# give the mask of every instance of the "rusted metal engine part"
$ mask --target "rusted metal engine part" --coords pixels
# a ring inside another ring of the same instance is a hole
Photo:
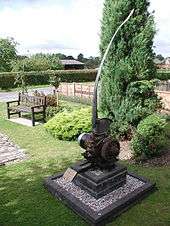
[[[99,167],[100,168],[110,168],[114,166],[114,164],[118,159],[119,152],[120,150],[120,146],[118,141],[113,139],[112,137],[105,134],[101,134],[99,135],[92,132],[89,137],[89,139],[85,141],[85,144],[86,150],[83,154],[84,157],[95,166]]]
[[[111,122],[109,119],[98,119],[97,124],[95,129],[93,129],[92,133],[86,134],[82,134],[79,139],[79,143],[82,148],[86,150],[83,154],[84,157],[91,163],[95,166],[104,169],[102,168],[108,169],[113,167],[115,163],[118,159],[118,157],[120,150],[120,146],[118,141],[111,136],[109,130]]]

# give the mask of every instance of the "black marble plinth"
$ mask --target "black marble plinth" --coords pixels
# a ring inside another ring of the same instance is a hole
[[[74,183],[82,189],[87,191],[90,194],[97,199],[124,185],[126,182],[127,169],[126,167],[116,163],[114,167],[108,170],[100,170],[96,168],[90,167],[89,168],[89,163],[85,164],[87,163],[81,164],[84,162],[81,162],[75,166],[70,167],[78,172],[78,173],[74,179]]]
[[[49,177],[44,180],[44,185],[51,194],[58,199],[63,200],[65,204],[78,214],[91,225],[97,226],[104,225],[112,220],[137,202],[144,198],[148,194],[155,189],[155,184],[151,183],[146,179],[138,176],[129,172],[128,171],[127,176],[126,183],[122,186],[116,189],[113,186],[113,190],[109,192],[103,196],[99,198],[95,198],[86,188],[84,189],[75,183],[76,177],[72,182],[68,182],[63,178],[63,174],[59,174]],[[81,165],[83,165],[83,170],[80,164],[76,164],[75,166],[81,175],[83,172],[84,178],[86,175],[88,179],[93,178],[93,172],[90,165],[87,167],[86,163]],[[101,174],[100,172],[96,177],[96,181],[102,181]],[[108,174],[106,178],[111,175],[111,172],[107,172]],[[127,168],[123,167],[119,170]]]

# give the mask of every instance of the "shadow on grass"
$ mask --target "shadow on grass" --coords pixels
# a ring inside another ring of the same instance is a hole
[[[0,210],[0,225],[7,226],[17,226],[21,225],[23,226],[28,225],[32,226],[36,225],[43,226],[59,226],[88,225],[83,221],[69,209],[64,206],[61,202],[54,199],[47,191],[43,186],[43,179],[47,176],[53,174],[57,172],[56,167],[57,169],[56,163],[50,162],[44,165],[37,163],[32,163],[30,162],[25,165],[21,163],[16,166],[1,167],[0,170]],[[65,163],[68,161],[65,159]]]
[[[21,163],[0,168],[0,225],[3,226],[58,226],[88,226],[85,222],[68,208],[67,208],[58,200],[51,196],[43,186],[43,181],[45,177],[55,174],[73,163],[67,158],[60,158],[62,159],[58,162],[53,159],[47,162],[34,161],[22,162]],[[153,226],[157,225],[162,226],[168,225],[169,213],[168,208],[169,192],[170,185],[169,181],[170,177],[168,168],[160,168],[150,169],[137,166],[131,166],[127,166],[130,170],[146,177],[157,183],[158,191],[148,197],[139,204],[130,209],[124,214],[123,214],[112,223],[108,225],[113,226],[131,226],[129,225],[138,226],[144,221],[146,226]]]

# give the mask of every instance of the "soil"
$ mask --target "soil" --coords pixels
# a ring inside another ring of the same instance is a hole
[[[133,159],[130,160],[131,163],[140,164],[143,166],[148,167],[152,166],[155,167],[170,166],[170,150],[169,150],[167,151],[166,151],[161,155],[157,157],[155,157],[151,159],[143,160],[144,161],[137,162]]]
[[[170,166],[170,149],[165,151],[159,156],[155,157],[151,159],[147,159],[139,160],[138,161],[133,158],[133,154],[130,148],[130,141],[122,141],[120,142],[121,150],[119,157],[120,160],[128,160],[130,163],[135,164],[139,164],[143,166],[149,167],[150,166],[157,167],[166,166]]]

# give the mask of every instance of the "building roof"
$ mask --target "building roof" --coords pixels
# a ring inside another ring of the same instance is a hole
[[[85,64],[81,62],[76,60],[61,60],[61,64],[64,65],[83,65]]]

